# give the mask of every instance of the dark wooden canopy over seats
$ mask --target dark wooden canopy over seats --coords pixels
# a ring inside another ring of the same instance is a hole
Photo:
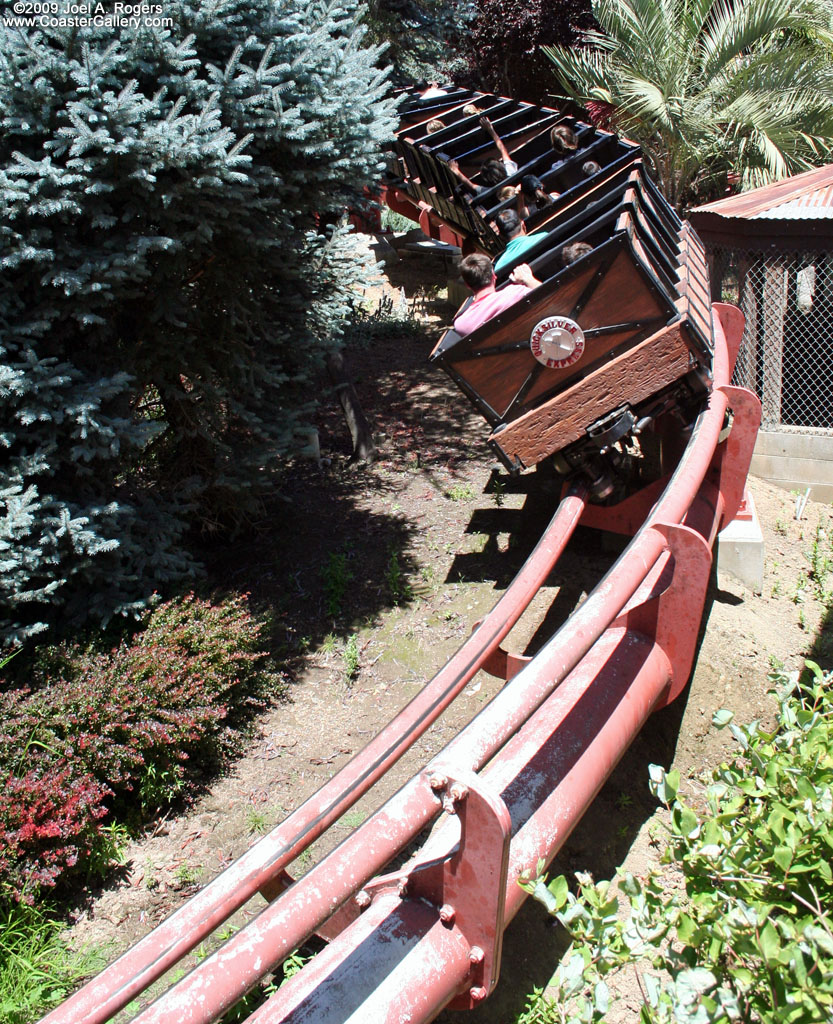
[[[673,410],[688,415],[709,391],[712,348],[711,314],[705,252],[694,231],[672,209],[645,172],[638,146],[550,109],[488,94],[464,92],[447,87],[443,95],[401,95],[402,120],[395,144],[395,188],[458,235],[465,249],[498,257],[506,245],[492,224],[502,210],[516,207],[516,198],[499,199],[500,190],[532,173],[555,198],[528,218],[525,230],[542,236],[515,261],[529,264],[540,286],[465,337],[448,329],[432,354],[491,425],[490,444],[510,470],[531,466],[559,452],[576,468],[631,433],[639,433],[660,413]],[[478,179],[483,162],[499,154],[480,114],[485,113],[519,169],[498,185],[486,186]],[[554,125],[566,125],[575,133],[576,150],[554,151],[550,133]],[[561,252],[566,244],[585,242],[591,249],[567,266]],[[474,196],[448,166],[453,159],[479,190]],[[510,262],[497,273],[498,289],[507,283],[514,264]],[[428,122],[441,119],[444,127],[428,132]],[[583,169],[589,160],[600,166],[593,174]]]

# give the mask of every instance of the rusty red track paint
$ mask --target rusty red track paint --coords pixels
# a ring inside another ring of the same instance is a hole
[[[468,640],[424,688],[356,757],[306,802],[186,904],[66,1002],[44,1018],[44,1024],[99,1024],[109,1019],[194,948],[281,871],[362,796],[432,724],[472,678],[511,629],[554,566],[572,534],[585,506],[586,492],[579,486],[563,500],[544,534],[514,580]]]
[[[505,920],[511,919],[525,896],[515,883],[520,873],[555,854],[652,710],[683,685],[689,674],[710,565],[710,541],[723,518],[723,499],[714,500],[713,488],[705,478],[726,408],[718,398],[699,433],[710,459],[692,452],[675,478],[688,497],[668,493],[622,561],[628,564],[620,585],[629,590],[632,572],[645,574],[613,625],[605,629],[586,656],[512,738],[484,776],[484,781],[504,800],[513,822]],[[355,971],[357,960],[371,973],[376,948],[347,943],[346,937],[317,957],[315,971],[316,1015],[310,1015],[303,993],[312,978],[290,982],[250,1019],[261,1024],[344,1021],[348,1018],[338,1000],[346,957]],[[408,993],[416,989],[430,1005],[446,1005],[462,989],[473,1003],[484,997],[481,979],[470,978],[454,989],[454,980],[465,965],[462,951],[448,964],[448,977],[424,968],[437,952],[432,931],[406,959],[413,964],[412,987],[400,995],[388,992],[388,1001],[372,1015],[374,992],[354,1008],[353,1020],[431,1020],[431,1016],[409,1016]],[[533,675],[559,676],[553,657],[559,642],[559,634],[494,702],[505,695],[524,705],[538,684]],[[430,768],[451,776],[468,755],[480,760],[461,735]],[[422,853],[428,860],[450,857],[456,837],[440,838]],[[702,532],[662,520],[668,512],[699,522]],[[495,852],[473,851],[474,871],[479,853],[482,872],[494,864]],[[618,606],[621,593],[618,583],[609,589],[607,600]],[[482,932],[465,936],[469,943],[483,942]],[[562,630],[578,635],[573,618]],[[400,884],[400,891],[408,892],[408,876]],[[694,619],[680,618],[685,608]],[[726,358],[720,369],[730,372]],[[481,723],[480,736],[489,728]]]

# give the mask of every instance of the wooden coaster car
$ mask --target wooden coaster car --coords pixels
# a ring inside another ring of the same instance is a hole
[[[529,467],[556,453],[566,453],[577,466],[585,455],[606,451],[628,433],[637,433],[662,412],[675,411],[684,416],[707,396],[711,383],[712,334],[707,267],[702,242],[668,204],[646,173],[637,146],[553,110],[477,93],[447,113],[444,128],[428,133],[426,120],[401,127],[395,144],[403,177],[397,185],[465,239],[469,246],[497,258],[506,246],[493,227],[494,216],[516,205],[515,199],[499,200],[500,189],[533,173],[555,199],[529,217],[525,229],[537,239],[515,262],[528,263],[541,285],[467,336],[447,330],[430,357],[445,369],[491,426],[490,445],[510,469]],[[456,116],[471,103],[485,110],[519,170],[501,183],[466,196],[448,165],[453,158],[476,185],[482,160],[494,155],[494,142],[474,114]],[[572,129],[575,151],[553,151],[550,130],[556,122]],[[565,266],[563,248],[580,241],[590,249],[575,262]],[[498,288],[507,283],[513,263],[498,271]]]
[[[670,217],[660,220],[654,209],[656,197],[647,190],[638,164],[606,186],[594,188],[581,203],[575,199],[550,215],[540,242],[521,257],[543,283],[512,306],[465,337],[448,330],[430,357],[445,369],[493,427],[489,442],[510,468],[530,467],[549,455],[584,441],[592,449],[610,441],[605,424],[612,413],[620,412],[617,429],[631,428],[648,413],[650,404],[667,406],[669,395],[678,403],[706,393],[710,384],[711,330],[704,252],[692,230]],[[564,245],[580,241],[592,245],[592,251],[565,268],[561,255]]]

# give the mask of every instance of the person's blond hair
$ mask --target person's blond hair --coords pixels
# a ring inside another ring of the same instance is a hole
[[[432,119],[426,126],[427,133],[431,134],[442,130],[446,127],[443,121],[439,119]]]

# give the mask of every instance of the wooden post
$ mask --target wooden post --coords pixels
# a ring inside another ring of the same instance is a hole
[[[365,461],[373,461],[377,454],[370,425],[363,411],[354,387],[346,372],[343,354],[337,351],[329,354],[326,360],[328,372],[336,392],[349,428],[353,444],[352,460]]]
[[[762,422],[770,427],[780,424],[782,397],[784,329],[786,296],[784,259],[779,255],[773,255],[767,263],[765,270],[763,296],[763,335],[761,341],[763,349],[763,378],[762,395],[763,411]]]
[[[746,324],[743,340],[736,365],[734,379],[736,383],[758,393],[757,371],[758,359],[760,288],[755,271],[755,259],[749,253],[738,253],[737,265],[738,281],[738,301],[746,319]]]

